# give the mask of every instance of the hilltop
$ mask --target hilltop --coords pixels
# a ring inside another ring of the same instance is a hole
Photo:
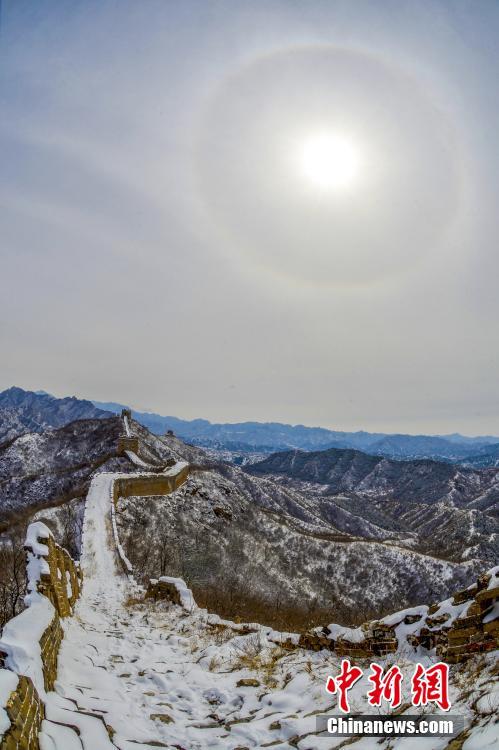
[[[46,393],[27,391],[17,387],[12,387],[0,393],[0,444],[26,432],[42,432],[47,429],[59,427],[79,419],[97,419],[109,417],[110,413],[93,405],[90,401],[71,397],[59,399]]]

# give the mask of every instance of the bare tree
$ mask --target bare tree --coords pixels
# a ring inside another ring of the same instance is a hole
[[[19,613],[23,607],[23,601],[26,591],[26,558],[23,545],[24,539],[23,535],[17,531],[11,531],[0,537],[0,627],[4,625],[7,621]]]

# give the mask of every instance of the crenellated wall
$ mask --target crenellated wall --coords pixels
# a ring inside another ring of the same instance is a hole
[[[44,699],[46,693],[53,690],[57,674],[57,663],[59,650],[63,635],[60,618],[69,616],[80,593],[82,578],[79,566],[66,551],[56,543],[49,529],[43,523],[35,522],[28,527],[25,547],[27,554],[28,593],[25,600],[27,608],[4,626],[0,642],[0,673],[0,750],[39,750],[38,734],[44,715]]]
[[[464,661],[474,655],[499,648],[499,568],[479,577],[476,584],[465,590],[457,593],[453,598],[453,605],[457,606],[463,603],[469,603],[463,615],[454,620],[451,627],[442,631],[437,646],[437,654],[445,661],[449,663],[456,663]]]
[[[116,521],[116,509],[119,498],[158,496],[170,494],[185,482],[189,474],[189,465],[185,462],[179,462],[162,472],[155,474],[145,474],[125,475],[115,478],[112,484],[111,496],[111,516],[113,533],[117,554],[121,565],[126,575],[133,578],[133,568],[125,553],[120,541]]]
[[[178,470],[155,474],[149,474],[126,476],[115,479],[113,486],[113,499],[116,504],[118,498],[156,496],[166,495],[175,491],[186,479],[189,473],[189,468],[188,464],[178,465]]]
[[[134,436],[129,436],[125,434],[118,437],[118,454],[123,455],[127,451],[131,451],[138,454],[139,448],[139,442],[138,437]]]
[[[67,551],[58,545],[51,535],[43,539],[44,544],[47,548],[47,554],[39,556],[48,563],[48,571],[41,573],[37,587],[37,591],[48,598],[52,603],[59,617],[66,617],[72,614],[73,607],[80,593],[81,585],[81,572],[79,564],[72,559]],[[31,541],[27,541],[25,548],[29,554],[37,556]]]
[[[18,679],[17,687],[11,693],[5,706],[0,708],[4,710],[10,724],[10,728],[1,741],[0,746],[2,750],[39,750],[38,736],[44,716],[44,706],[30,678],[20,675]]]
[[[0,750],[39,750],[38,736],[44,716],[46,694],[53,690],[57,675],[58,655],[64,633],[59,619],[70,616],[81,591],[82,577],[80,567],[63,548],[56,543],[49,529],[43,523],[35,522],[28,527],[26,540],[28,591],[25,601],[26,609],[6,624],[0,637]],[[130,475],[123,475],[114,479],[111,492],[112,525],[118,554],[128,575],[132,571],[119,542],[114,512],[118,497],[164,495],[173,492],[185,481],[189,472],[188,464],[180,462],[160,468],[139,463],[146,471]],[[120,452],[139,453],[139,439],[129,432],[130,413],[125,413],[123,417],[125,432],[120,438]]]

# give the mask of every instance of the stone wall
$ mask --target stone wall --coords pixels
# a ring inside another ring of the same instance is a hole
[[[18,686],[11,694],[5,707],[6,712],[10,722],[10,728],[1,740],[0,746],[1,750],[39,750],[38,736],[44,716],[44,707],[30,678],[23,676],[19,676]]]
[[[449,664],[461,662],[477,654],[499,649],[499,566],[479,577],[476,583],[465,590],[457,592],[451,599],[429,606],[414,607],[379,620],[366,623],[357,628],[348,628],[332,625],[301,634],[297,642],[291,640],[286,644],[290,649],[297,646],[316,651],[326,649],[334,651],[340,656],[363,659],[368,659],[394,652],[407,643],[414,648],[436,649],[436,655]]]
[[[117,554],[121,565],[126,575],[133,578],[133,568],[125,553],[120,541],[116,520],[116,509],[119,498],[158,496],[170,494],[186,481],[189,474],[189,465],[183,462],[175,465],[162,473],[152,474],[143,474],[119,477],[112,482],[111,515],[113,533]]]
[[[29,554],[42,558],[48,563],[48,570],[40,575],[37,587],[39,593],[46,596],[53,604],[59,616],[66,617],[72,614],[72,609],[81,591],[81,570],[79,564],[72,560],[68,552],[57,544],[51,535],[43,539],[43,543],[47,548],[47,554],[37,556],[31,542],[27,542],[25,548]],[[70,593],[68,593],[68,582],[70,586]]]
[[[177,473],[172,470],[168,472],[155,474],[148,474],[125,477],[121,477],[115,480],[113,484],[113,499],[116,504],[119,498],[135,497],[156,496],[166,495],[175,491],[180,485],[184,483],[189,473],[189,467],[186,463]]]
[[[60,618],[56,614],[48,628],[46,628],[40,640],[41,657],[43,666],[44,687],[46,692],[52,691],[57,677],[57,669],[59,649],[64,635],[60,622]]]
[[[123,455],[126,451],[130,451],[134,453],[138,453],[139,449],[139,440],[137,436],[120,435],[118,438],[118,454]]]
[[[332,631],[327,627],[307,633],[301,634],[298,641],[298,646],[311,650],[318,651],[323,649],[334,650],[339,656],[362,659],[377,657],[396,652],[398,645],[394,627],[385,624],[379,621],[374,621],[361,625],[359,629],[343,629],[352,632],[350,639],[347,633],[343,635],[332,636]]]
[[[449,663],[456,663],[464,661],[474,655],[499,648],[499,571],[498,574],[488,573],[480,577],[475,585],[466,590],[458,592],[452,600],[455,605],[470,601],[463,617],[456,618],[451,627],[442,631],[436,647],[438,655],[445,661]]]
[[[155,601],[165,599],[190,611],[197,609],[192,591],[188,588],[184,580],[180,578],[163,576],[158,579],[150,579],[148,588],[145,597],[146,599],[151,598]]]
[[[60,618],[69,616],[80,593],[82,580],[79,564],[73,561],[69,554],[55,542],[50,531],[44,524],[37,522],[29,526],[25,546],[27,552],[28,592],[26,599],[27,609],[6,624],[0,642],[0,668],[0,680],[15,673],[18,685],[12,691],[5,705],[0,707],[7,715],[11,727],[0,738],[0,750],[39,750],[38,735],[44,715],[43,694],[53,690],[57,674],[58,653],[63,636]]]
[[[172,583],[168,581],[156,580],[152,579],[150,582],[145,597],[147,599],[153,599],[154,601],[163,600],[167,600],[177,605],[181,606],[182,604],[180,594],[177,587]]]

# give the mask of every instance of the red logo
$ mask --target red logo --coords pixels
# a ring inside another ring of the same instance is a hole
[[[448,680],[449,666],[442,661],[425,670],[419,662],[417,665],[411,681],[412,691],[412,702],[414,706],[425,706],[430,702],[435,702],[443,711],[448,711],[451,706],[448,695]]]
[[[413,706],[425,706],[433,702],[444,711],[448,711],[451,706],[448,695],[448,682],[449,668],[447,664],[440,662],[426,669],[418,662],[411,679],[411,697]],[[401,705],[403,675],[399,667],[395,665],[391,667],[385,672],[381,666],[376,663],[371,663],[368,679],[373,686],[367,693],[368,703],[372,706],[381,706],[381,701],[386,701],[392,709]],[[328,676],[326,684],[326,691],[331,694],[338,694],[338,707],[344,713],[349,713],[350,709],[348,697],[349,690],[360,680],[364,673],[361,668],[351,665],[349,659],[342,659],[340,674],[336,677]]]
[[[402,701],[401,690],[401,685],[403,677],[401,670],[398,666],[392,666],[385,674],[382,667],[375,663],[371,663],[371,673],[367,678],[374,686],[367,694],[369,704],[373,706],[381,706],[382,699],[388,702],[393,709],[400,705]]]
[[[351,666],[348,659],[343,659],[341,665],[341,670],[339,676],[335,678],[329,676],[326,685],[326,692],[333,694],[338,693],[338,704],[341,711],[348,714],[350,710],[348,699],[348,692],[353,686],[363,675],[363,671],[359,667]]]

